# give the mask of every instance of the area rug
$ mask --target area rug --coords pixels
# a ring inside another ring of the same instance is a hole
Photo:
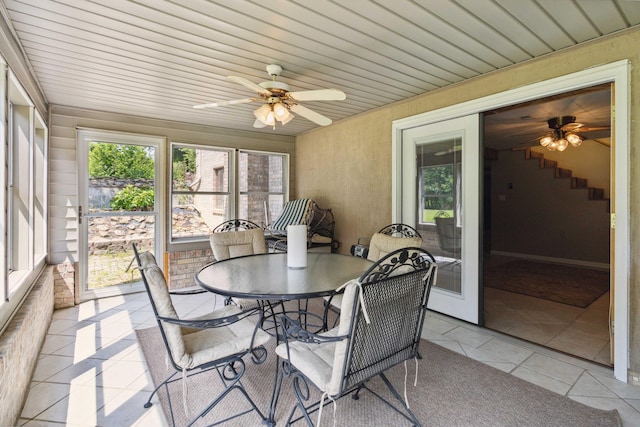
[[[535,297],[583,308],[587,307],[609,290],[609,271],[607,271],[523,260],[515,260],[507,263],[486,268],[484,272],[484,286]]]
[[[422,356],[417,369],[417,387],[413,385],[417,367],[414,361],[408,362],[407,396],[412,410],[424,426],[493,426],[597,427],[622,426],[617,410],[606,411],[592,408],[429,342],[423,339],[420,352]],[[411,424],[379,402],[371,393],[363,391],[358,401],[347,397],[336,402],[335,426],[405,426]],[[248,361],[243,383],[261,410],[265,412],[272,394],[276,360],[273,340],[267,344],[268,358],[261,366]],[[165,350],[158,327],[136,331],[154,383],[160,383],[170,372],[165,362]],[[221,388],[219,377],[208,372],[189,377],[187,383],[189,412],[196,415]],[[160,403],[168,419],[169,398],[174,411],[176,426],[184,426],[186,421],[182,398],[182,387],[179,381],[170,386],[168,393],[163,390],[159,393]],[[244,400],[231,394],[206,417],[196,422],[197,426],[209,425],[220,419],[221,415],[236,413],[248,406]],[[291,382],[285,380],[276,413],[276,425],[283,425],[294,403]],[[405,365],[400,365],[388,371],[389,379],[402,395],[405,384]],[[243,427],[260,425],[260,418],[253,411],[223,425]],[[334,408],[330,405],[323,410],[321,426],[334,426]],[[385,396],[389,394],[379,378],[370,382],[372,388]],[[311,392],[314,398],[320,398],[318,392]]]

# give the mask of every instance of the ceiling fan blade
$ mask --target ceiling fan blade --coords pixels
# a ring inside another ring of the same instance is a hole
[[[301,105],[297,104],[290,104],[290,110],[295,113],[319,125],[324,126],[330,125],[333,121],[327,117],[320,114]]]
[[[269,90],[263,87],[244,78],[236,76],[228,76],[227,78],[232,81],[236,83],[240,84],[250,89],[259,94],[267,96],[271,96],[273,94]]]
[[[592,126],[594,127],[589,126],[585,126],[580,128],[577,132],[586,132],[603,131],[607,131],[611,129],[611,127],[609,126]]]
[[[346,95],[343,91],[335,89],[322,89],[318,90],[301,91],[293,92],[289,92],[288,95],[291,99],[298,101],[317,101],[323,100],[327,101],[338,100],[342,100],[346,99]]]
[[[225,101],[211,103],[195,105],[193,108],[198,109],[202,109],[206,108],[223,106],[239,104],[248,103],[253,102],[259,100],[259,98],[244,98],[246,99],[241,99]]]

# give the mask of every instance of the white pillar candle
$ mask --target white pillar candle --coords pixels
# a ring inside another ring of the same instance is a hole
[[[306,268],[307,262],[307,225],[289,225],[287,228],[287,264],[289,268]]]

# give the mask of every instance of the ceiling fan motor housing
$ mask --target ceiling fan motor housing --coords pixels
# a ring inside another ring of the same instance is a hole
[[[554,129],[559,129],[570,123],[575,123],[577,117],[573,116],[562,116],[560,117],[555,117],[548,120],[548,124],[549,128]]]

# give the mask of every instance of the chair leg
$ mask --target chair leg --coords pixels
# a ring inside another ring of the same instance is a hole
[[[365,386],[365,388],[374,394],[391,408],[408,420],[414,423],[414,426],[420,427],[421,425],[419,421],[415,415],[406,404],[404,400],[390,382],[383,372],[379,374],[383,381],[396,399],[401,403],[404,412],[400,410],[390,402],[385,399]]]
[[[168,388],[168,384],[172,382],[178,380],[172,380],[175,375],[179,372],[175,371],[155,388],[149,397],[147,401],[143,406],[146,409],[150,408],[153,404],[151,401],[158,391],[163,387],[167,388],[166,393],[169,394]],[[169,410],[171,418],[171,425],[175,426],[175,420],[173,415],[173,411],[170,398],[168,400],[169,406]]]
[[[263,423],[266,423],[267,419],[247,393],[240,381],[245,371],[245,363],[241,357],[236,356],[226,362],[226,364],[220,368],[216,368],[220,378],[226,388],[222,393],[186,425],[191,426],[199,419],[205,416],[233,390],[237,390],[241,392],[252,408],[248,410],[235,414],[225,419],[214,424],[219,424],[249,413],[255,410],[261,418]]]

